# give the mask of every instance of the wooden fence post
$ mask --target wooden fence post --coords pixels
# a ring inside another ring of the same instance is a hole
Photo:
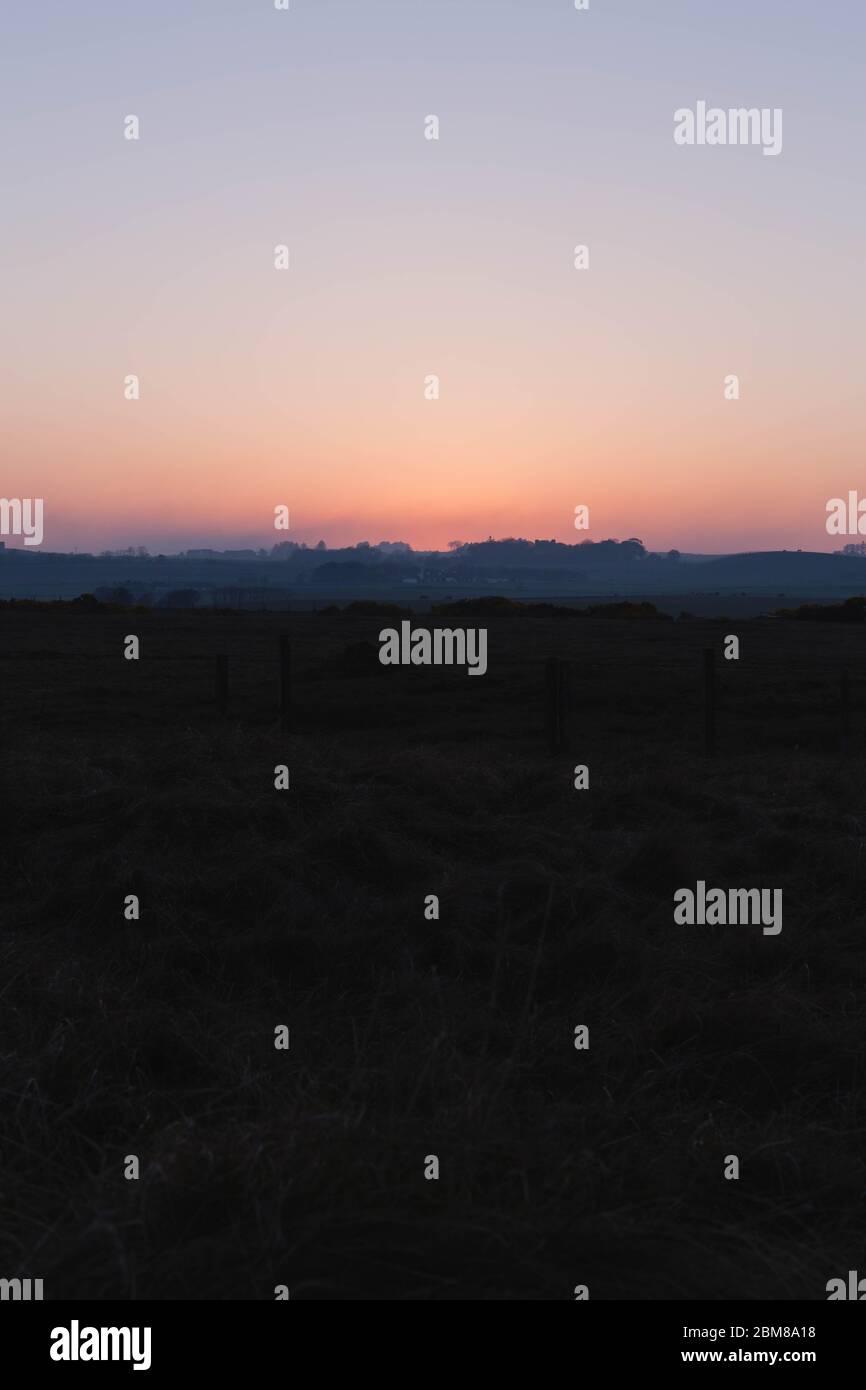
[[[216,656],[215,675],[215,695],[218,712],[223,715],[227,714],[228,704],[228,656],[220,653]]]
[[[705,752],[712,757],[716,750],[715,705],[715,656],[714,649],[704,649],[704,702],[705,724]]]
[[[840,710],[841,736],[840,740],[842,753],[848,753],[850,743],[851,721],[850,692],[850,678],[849,671],[844,669],[841,676],[841,706]]]
[[[549,657],[546,662],[546,688],[545,719],[550,755],[557,754],[561,750],[562,738],[562,716],[564,677],[561,660],[556,657]]]
[[[281,721],[284,731],[289,729],[291,704],[291,648],[288,636],[281,634],[280,641],[280,707]]]
[[[559,751],[565,751],[568,741],[569,730],[568,717],[569,699],[569,680],[570,662],[566,659],[560,659],[558,663],[559,671],[558,694],[558,711]]]

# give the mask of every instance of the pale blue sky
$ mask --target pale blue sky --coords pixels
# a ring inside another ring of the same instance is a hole
[[[568,0],[294,0],[287,15],[262,0],[32,0],[3,7],[0,89],[5,399],[10,449],[4,493],[45,496],[54,544],[205,543],[215,535],[207,483],[221,490],[225,540],[266,542],[256,517],[269,499],[294,501],[300,535],[430,538],[421,514],[434,529],[565,533],[572,506],[590,492],[609,534],[647,530],[656,545],[819,544],[824,498],[860,483],[864,298],[863,71],[866,7],[851,0],[594,0],[584,15]],[[784,109],[784,152],[778,161],[751,151],[678,151],[671,140],[673,110],[699,101]],[[451,393],[466,409],[422,448],[415,423],[379,400],[382,379],[399,398],[401,358],[415,375],[446,362]],[[724,428],[698,400],[702,382],[740,368],[750,385],[724,461],[700,453]],[[127,420],[100,415],[103,382],[141,362],[149,383],[145,432],[124,444]],[[292,244],[294,300],[279,320],[250,264],[284,232]],[[593,245],[593,278],[582,302],[586,338],[560,319],[569,248],[579,239]],[[442,457],[442,488],[401,492],[401,461],[419,450],[428,472]],[[633,436],[616,428],[646,418],[646,467],[662,488],[656,511],[641,490]],[[706,515],[682,492],[690,469],[706,471]],[[421,122],[428,111],[440,115],[443,136],[434,153],[422,147]],[[392,500],[379,514],[352,492],[353,475]],[[212,472],[180,433],[184,414],[196,423]],[[140,115],[143,139],[133,150],[119,135],[127,113]],[[248,514],[230,480],[246,469],[253,484]],[[742,521],[744,491],[756,486],[761,515]],[[367,414],[356,381],[359,358],[369,371]],[[770,497],[790,482],[794,494],[775,516]],[[322,410],[323,378],[333,371],[333,411]],[[665,468],[665,429],[683,453]],[[506,448],[537,428],[539,449]],[[196,376],[206,367],[215,386],[209,397]],[[285,441],[285,461],[274,459],[274,435]],[[505,384],[497,402],[485,370]],[[382,421],[388,446],[370,439]],[[447,472],[463,440],[468,453]]]

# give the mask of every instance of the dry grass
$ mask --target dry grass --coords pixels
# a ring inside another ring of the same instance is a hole
[[[4,774],[12,816],[2,846],[0,1274],[44,1277],[47,1297],[269,1299],[277,1282],[304,1298],[561,1299],[586,1282],[593,1298],[824,1298],[825,1281],[862,1264],[866,1220],[864,1154],[863,749],[858,736],[840,758],[834,694],[842,665],[861,675],[856,632],[795,623],[663,624],[544,618],[491,621],[489,675],[368,669],[357,646],[376,641],[377,618],[293,617],[296,714],[289,737],[274,724],[277,617],[39,613],[1,612]],[[717,884],[784,888],[785,929],[674,927],[672,892],[700,877]],[[573,679],[575,757],[548,758],[541,735],[541,660],[555,651],[583,662]],[[734,630],[744,639],[740,667],[723,665],[718,759],[700,755],[700,648]],[[220,722],[210,703],[211,655],[231,653],[230,718]],[[133,630],[143,637],[139,666],[120,660],[120,637]],[[590,764],[592,791],[572,791],[573,762]],[[290,764],[292,791],[272,790],[273,766]],[[141,922],[122,920],[125,894],[141,895]],[[722,1180],[725,1154],[741,1156],[741,1181]],[[291,1052],[273,1050],[275,1024],[291,1026]],[[123,1180],[124,1155],[140,1155],[141,1181]],[[442,1180],[423,1180],[425,1154],[439,1154]],[[591,1026],[589,1054],[571,1045],[577,1023]],[[441,921],[424,920],[425,894],[441,896]]]

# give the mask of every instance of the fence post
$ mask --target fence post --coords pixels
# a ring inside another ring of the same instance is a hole
[[[705,752],[712,757],[716,750],[715,703],[715,654],[713,649],[709,648],[704,650],[704,701],[705,723]]]
[[[842,753],[848,753],[850,742],[851,723],[850,692],[850,679],[849,670],[843,669],[841,677],[841,736],[840,740]]]
[[[227,714],[228,704],[228,656],[220,653],[216,656],[215,675],[215,695],[218,712],[223,715]]]
[[[288,636],[280,635],[280,711],[283,730],[288,730],[290,720],[291,698],[291,648]]]
[[[570,663],[568,659],[559,659],[558,664],[559,670],[558,693],[558,730],[559,746],[558,751],[564,751],[567,747],[569,731],[568,719],[567,715],[568,707],[569,679]]]
[[[562,704],[563,676],[560,659],[552,656],[546,660],[546,688],[545,719],[550,754],[555,754],[560,751],[562,735]]]

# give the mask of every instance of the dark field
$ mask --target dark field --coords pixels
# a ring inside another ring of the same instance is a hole
[[[378,666],[378,630],[399,620],[355,616],[89,612],[0,608],[4,798],[11,813],[2,842],[0,1275],[44,1278],[46,1298],[271,1299],[281,1283],[295,1299],[567,1299],[584,1283],[593,1299],[826,1299],[826,1281],[863,1266],[866,1237],[866,1014],[862,630],[789,621],[637,621],[530,615],[461,621],[489,629],[488,674]],[[784,930],[674,925],[673,892],[700,879],[709,885],[783,888]],[[551,757],[543,735],[544,659],[551,654],[574,657],[571,752]],[[718,754],[703,755],[702,649],[713,645],[718,669]],[[277,638],[291,635],[294,677],[291,731],[279,726]],[[214,708],[214,654],[229,653],[229,714]],[[842,668],[851,670],[852,729],[844,747],[839,694]],[[722,660],[724,635],[740,634],[741,661]],[[141,636],[141,661],[122,659],[124,634]],[[574,764],[590,766],[590,791],[573,790]],[[140,895],[141,921],[124,921],[124,897]],[[274,766],[290,767],[291,790],[274,791]],[[723,1179],[725,1155],[740,1156],[740,1181]],[[426,895],[440,896],[441,920],[424,920]],[[274,1050],[274,1027],[290,1027],[290,1051]],[[590,1027],[590,1051],[573,1048],[578,1024]],[[123,1178],[128,1154],[140,1156],[140,1180]],[[423,1178],[428,1154],[441,1162],[439,1182]]]

